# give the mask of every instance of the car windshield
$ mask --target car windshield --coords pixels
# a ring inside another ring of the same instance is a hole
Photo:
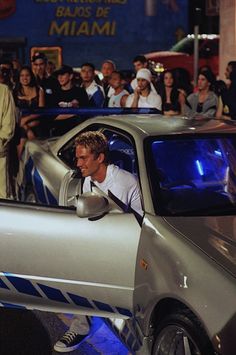
[[[236,201],[236,136],[217,136],[193,138],[193,137],[178,138],[152,139],[146,146],[146,161],[151,183],[151,189],[153,196],[153,201],[157,214],[168,215],[196,215],[201,216],[234,214],[236,211],[235,207]]]
[[[219,52],[219,41],[217,38],[209,39],[204,38],[206,39],[201,38],[200,40],[199,38],[199,58],[203,58],[211,56],[217,56]],[[177,52],[186,53],[190,55],[193,55],[194,51],[194,38],[190,37],[191,38],[185,38],[180,41],[171,48],[171,51]]]

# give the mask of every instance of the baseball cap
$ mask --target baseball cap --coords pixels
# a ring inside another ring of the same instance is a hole
[[[31,60],[31,62],[35,62],[37,59],[41,59],[45,61],[46,62],[47,62],[47,58],[45,54],[41,52],[36,52],[33,56]]]
[[[136,78],[139,79],[144,79],[148,81],[150,84],[152,77],[152,75],[149,69],[143,68],[139,70],[138,71],[136,75]]]
[[[70,66],[66,65],[62,65],[62,66],[52,74],[55,76],[62,75],[67,73],[69,74],[73,74],[73,68]]]

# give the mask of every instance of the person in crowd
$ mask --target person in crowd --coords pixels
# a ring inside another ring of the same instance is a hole
[[[108,94],[110,87],[109,81],[110,81],[111,76],[112,72],[116,70],[116,66],[114,62],[113,61],[108,59],[103,62],[101,68],[102,78],[101,83],[102,81],[102,86],[103,86],[106,97],[109,97]]]
[[[48,76],[51,76],[54,72],[56,70],[56,66],[54,62],[50,61],[47,61],[46,71]]]
[[[1,73],[0,82],[8,86],[8,88],[12,91],[14,87],[13,72],[13,66],[12,62],[6,59],[1,59],[0,63],[0,67]]]
[[[77,166],[80,170],[84,178],[83,189],[83,193],[91,191],[91,183],[107,194],[111,192],[115,197],[121,201],[124,208],[124,212],[128,212],[129,209],[133,210],[141,216],[143,216],[139,185],[137,179],[130,173],[112,164],[108,163],[109,159],[108,154],[108,143],[106,138],[101,132],[93,131],[89,131],[80,134],[76,140],[76,154]],[[68,352],[77,349],[82,340],[84,340],[89,333],[90,329],[90,322],[87,316],[81,316],[74,316],[70,328],[54,346],[54,350],[60,352]]]
[[[13,58],[11,62],[12,62],[13,70],[13,82],[16,83],[18,81],[19,77],[19,72],[22,66],[22,65],[18,58]]]
[[[236,61],[229,61],[227,64],[225,71],[225,73],[226,83],[229,88],[230,85],[230,74],[231,72],[236,70]]]
[[[172,70],[172,72],[174,77],[176,88],[177,86],[178,90],[182,92],[185,97],[186,97],[192,93],[193,91],[193,87],[191,83],[190,76],[190,74],[185,68],[177,67]]]
[[[214,77],[212,77],[212,73],[209,71],[205,71],[198,74],[198,92],[190,94],[187,98],[184,107],[184,113],[187,117],[192,118],[200,118],[215,117],[218,105],[218,100],[217,96],[211,89],[211,85],[214,81]]]
[[[211,89],[214,93],[215,91],[215,89],[216,77],[213,72],[210,66],[206,65],[204,65],[200,67],[198,71],[198,76],[201,73],[207,72],[207,74],[211,76]],[[197,85],[193,88],[193,92],[198,92],[198,85]]]
[[[116,65],[113,61],[108,59],[103,62],[101,68],[101,75],[102,79],[101,80],[101,84],[103,87],[105,95],[105,98],[104,107],[106,107],[108,106],[108,102],[110,97],[114,92],[113,87],[112,89],[109,82],[111,77],[112,72],[116,70]]]
[[[144,55],[137,55],[133,60],[134,69],[136,73],[141,69],[145,68],[148,69],[148,61]],[[131,90],[127,90],[132,93],[133,93],[137,87],[138,86],[137,77],[136,77],[131,81],[130,86]],[[156,92],[156,89],[153,81],[154,81],[153,75],[152,77],[152,82],[150,83],[152,91]]]
[[[45,97],[43,89],[36,84],[36,80],[31,68],[27,66],[23,66],[19,73],[19,80],[14,89],[13,94],[16,106],[20,109],[36,108],[45,106]],[[24,146],[27,139],[34,139],[35,137],[34,127],[37,127],[40,123],[38,114],[29,114],[25,116],[21,116],[19,123],[21,130],[20,136],[21,135],[19,144],[17,148],[18,152],[18,157],[20,157]]]
[[[88,96],[89,102],[89,106],[92,107],[103,107],[105,99],[105,96],[104,91],[102,86],[98,85],[95,81],[95,66],[91,63],[86,63],[82,64],[80,74],[82,81],[81,87],[85,89]]]
[[[227,87],[223,90],[222,90],[220,95],[219,98],[219,103],[217,111],[216,116],[219,120],[220,118],[236,120],[236,72],[236,68],[232,70],[231,71],[229,75],[230,84],[228,88]]]
[[[0,84],[0,145],[0,172],[1,170],[0,179],[0,198],[9,198],[11,194],[10,187],[10,182],[8,169],[9,161],[9,144],[14,135],[16,116],[15,106],[13,98],[11,92],[7,86],[3,84]]]
[[[52,75],[49,76],[47,72],[47,58],[44,53],[40,52],[36,52],[33,56],[31,60],[32,64],[32,70],[36,78],[37,85],[38,85],[43,88],[45,95],[45,106],[49,108],[57,106],[54,100],[56,96],[56,94],[60,87],[58,82],[54,76]]]
[[[185,98],[184,94],[180,91],[178,89],[176,85],[175,86],[175,82],[173,74],[171,70],[168,70],[164,71],[161,77],[160,84],[161,82],[160,88],[158,92],[160,94],[162,101],[162,111],[164,115],[168,116],[172,116],[181,114],[183,111],[184,106],[185,102]]]
[[[113,89],[114,89],[114,93],[111,96],[108,103],[108,107],[125,107],[126,101],[129,95],[129,93],[128,91],[124,89],[124,85],[122,73],[118,71],[114,71],[111,75],[110,84]]]
[[[148,68],[148,62],[145,56],[143,55],[138,55],[134,57],[132,63],[133,61],[134,70],[137,75],[137,73],[138,71],[143,68]],[[138,86],[136,76],[130,83],[132,90],[133,93],[136,88]]]
[[[150,71],[146,68],[143,68],[138,71],[136,76],[138,85],[135,90],[133,94],[129,95],[126,102],[126,107],[139,108],[155,108],[161,111],[162,107],[162,101],[160,95],[155,91],[151,90],[151,85],[152,75]]]
[[[66,108],[80,108],[89,106],[89,100],[86,91],[83,87],[78,87],[74,85],[73,79],[74,75],[72,67],[67,65],[61,65],[63,66],[56,71],[55,70],[54,74],[58,81],[61,88],[57,91],[56,95],[53,99],[57,107]],[[60,134],[64,133],[72,128],[79,123],[74,114],[59,114],[55,119],[54,126],[56,126],[56,131]]]
[[[134,57],[133,62],[134,69],[136,73],[141,69],[144,68],[148,68],[148,62],[147,58],[143,55],[138,55]]]

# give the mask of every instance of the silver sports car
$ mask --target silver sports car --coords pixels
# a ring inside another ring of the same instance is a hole
[[[235,331],[236,327],[236,207],[236,126],[231,121],[209,120],[190,120],[182,118],[168,118],[156,115],[98,117],[86,121],[60,138],[44,141],[36,140],[27,143],[18,179],[20,202],[1,200],[0,205],[0,266],[0,304],[59,312],[98,315],[108,318],[120,318],[124,320],[119,329],[113,324],[114,329],[133,354],[234,355],[236,347]],[[98,129],[105,134],[109,142],[110,161],[138,176],[141,191],[144,215],[141,219],[131,213],[124,213],[118,202],[107,196],[97,189],[80,197],[80,177],[75,168],[75,138],[79,132]]]

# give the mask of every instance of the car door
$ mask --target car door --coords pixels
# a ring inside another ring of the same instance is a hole
[[[0,205],[0,305],[4,306],[9,305],[21,306],[32,309],[90,314],[108,316],[128,317],[132,315],[135,281],[135,267],[141,229],[133,213],[110,212],[99,219],[79,218],[74,207],[51,207],[1,200]]]

